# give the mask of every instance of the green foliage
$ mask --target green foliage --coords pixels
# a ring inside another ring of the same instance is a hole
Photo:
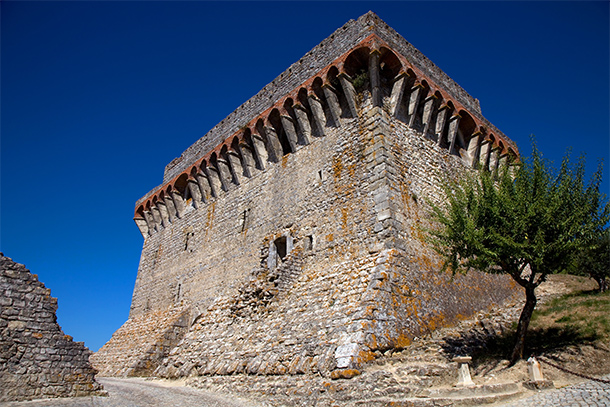
[[[369,78],[368,71],[364,70],[361,70],[353,79],[353,85],[357,92],[361,92],[366,86],[367,82],[368,84]]]
[[[433,245],[439,254],[445,259],[444,266],[454,272],[467,271],[472,268],[488,272],[510,274],[521,286],[539,285],[548,274],[561,272],[570,269],[573,265],[574,255],[585,247],[593,236],[599,236],[608,220],[610,212],[608,204],[599,190],[602,172],[601,165],[588,183],[584,183],[585,161],[582,157],[574,164],[570,162],[569,153],[565,156],[560,168],[557,172],[544,159],[534,144],[532,157],[517,166],[505,168],[498,173],[479,171],[475,176],[445,185],[446,201],[445,206],[432,205],[432,216],[439,224],[439,228],[429,231]]]
[[[526,333],[537,301],[534,290],[551,274],[573,269],[576,255],[601,237],[610,218],[610,207],[599,190],[602,174],[601,164],[589,181],[585,183],[585,161],[582,156],[575,164],[570,161],[570,155],[566,154],[559,169],[555,170],[542,156],[533,142],[533,156],[516,166],[503,168],[498,172],[478,171],[477,175],[445,185],[445,198],[443,206],[431,204],[431,218],[437,222],[438,227],[428,230],[433,247],[444,259],[443,269],[466,272],[472,268],[487,272],[508,274],[525,289],[526,301],[519,320],[511,364],[521,358],[524,350]]]
[[[571,273],[578,275],[587,275],[594,279],[598,284],[600,293],[608,290],[608,281],[610,278],[610,229],[605,229],[597,238],[591,239],[586,248],[581,251],[576,255]]]

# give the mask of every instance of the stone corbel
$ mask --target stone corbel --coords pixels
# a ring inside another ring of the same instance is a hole
[[[390,100],[390,110],[391,114],[395,117],[397,116],[409,75],[405,72],[401,72],[394,78]]]
[[[320,136],[325,136],[324,126],[325,127],[326,120],[321,102],[318,97],[312,94],[308,94],[308,99],[311,109],[313,117],[313,121]]]
[[[350,110],[350,112],[353,118],[357,118],[358,114],[357,115],[356,91],[353,85],[351,77],[345,72],[341,72],[338,76],[343,90],[347,100]]]
[[[222,190],[222,185],[219,173],[217,169],[213,165],[209,165],[206,169],[207,175],[212,193],[217,198]]]
[[[460,114],[455,114],[450,118],[449,123],[449,132],[448,134],[450,146],[449,148],[449,152],[451,155],[454,151],[455,145],[457,138],[457,134],[459,126],[459,122],[461,118]]]
[[[181,218],[183,216],[185,209],[185,204],[183,196],[177,191],[172,189],[171,193],[171,197],[173,200],[177,215]]]
[[[201,205],[202,201],[202,196],[198,183],[195,179],[191,178],[189,178],[187,182],[188,187],[190,194],[193,198],[193,206],[198,209]]]
[[[151,212],[149,211],[145,211],[143,212],[144,218],[148,227],[148,232],[151,236],[156,230],[157,232],[156,224],[153,217]]]
[[[156,205],[152,207],[151,206],[151,211],[156,227],[157,225],[157,230],[161,230],[159,229],[165,225],[162,224],[162,220],[160,212],[157,206]]]
[[[293,107],[297,120],[298,125],[301,130],[302,141],[304,145],[309,145],[311,141],[311,127],[307,113],[306,108],[300,104],[296,103]]]
[[[232,182],[232,175],[228,162],[224,158],[220,157],[217,160],[218,171],[221,184],[223,190],[226,191],[228,190]]]
[[[170,222],[174,222],[177,216],[177,211],[172,198],[168,196],[164,196],[163,200],[168,210],[168,215]]]
[[[202,201],[207,203],[211,198],[212,196],[212,192],[209,181],[206,175],[200,172],[197,172],[196,177],[198,184],[201,193]]]
[[[484,135],[481,130],[476,130],[471,136],[467,149],[468,154],[470,161],[468,164],[473,168],[476,168],[478,161],[478,154],[480,150],[481,144],[481,140]]]
[[[280,115],[280,119],[290,146],[291,150],[293,153],[297,151],[298,142],[298,138],[297,134],[292,117],[287,114]]]
[[[159,200],[156,204],[157,207],[161,216],[162,226],[164,227],[168,227],[169,225],[169,216],[167,207],[163,201]]]
[[[443,104],[438,110],[435,132],[437,135],[437,142],[440,147],[443,141],[443,132],[446,124],[447,118],[450,112],[450,108],[447,104]]]
[[[430,125],[432,121],[432,113],[434,110],[435,105],[438,99],[437,95],[431,94],[425,98],[424,103],[424,110],[422,120],[424,126],[423,133],[425,136],[429,131]]]
[[[265,133],[267,141],[267,148],[268,154],[270,161],[275,162],[279,162],[283,155],[283,150],[277,133],[275,129],[271,126],[264,126],[263,130]]]
[[[492,146],[492,149],[490,153],[489,164],[489,169],[492,173],[493,172],[497,171],[498,167],[499,159],[499,148],[493,148]]]
[[[326,84],[322,85],[322,89],[329,107],[330,112],[334,123],[336,127],[341,127],[340,117],[341,113],[341,110],[338,98],[337,99],[336,91],[330,84],[326,83]]]
[[[250,147],[247,143],[244,142],[239,144],[238,148],[242,158],[243,158],[243,172],[245,176],[249,178],[253,176],[255,166],[256,167],[252,151]]]
[[[241,179],[244,173],[242,164],[238,153],[230,149],[227,153],[227,158],[230,164],[232,171],[233,178],[238,185],[241,183]]]
[[[380,77],[379,66],[380,56],[380,52],[377,48],[370,51],[369,60],[369,76],[371,84],[371,90],[372,96],[373,106],[377,107],[381,106],[381,98]]]
[[[258,163],[262,171],[266,168],[266,163],[269,159],[269,157],[262,136],[256,133],[252,133],[252,140],[253,144],[254,152],[258,158]]]
[[[420,100],[420,97],[424,88],[424,86],[420,83],[416,83],[411,89],[409,104],[408,110],[409,120],[409,127],[413,127],[415,123],[415,120]]]
[[[483,169],[487,170],[488,168],[490,151],[491,149],[491,141],[489,140],[484,139],[481,144],[481,146],[479,152],[479,165],[481,169]]]
[[[145,218],[141,217],[134,217],[134,222],[135,222],[143,237],[146,238],[149,234],[149,230],[148,223]]]

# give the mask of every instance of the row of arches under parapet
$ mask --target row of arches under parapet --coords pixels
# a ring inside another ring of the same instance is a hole
[[[284,155],[294,153],[325,133],[329,127],[341,127],[343,120],[358,117],[359,102],[358,93],[369,92],[373,105],[388,109],[391,114],[450,152],[461,157],[467,165],[493,169],[517,157],[516,153],[506,146],[502,139],[489,132],[459,104],[448,98],[446,93],[387,47],[364,43],[335,61],[256,118],[243,126],[239,131],[152,195],[136,209],[134,220],[145,237],[166,227],[192,209],[196,209],[237,186],[258,171],[263,171],[271,163],[279,162]]]
[[[443,88],[437,85],[400,55],[396,54],[386,46],[361,47],[348,55],[343,66],[347,77],[360,78],[370,90],[373,104],[388,109],[391,114],[454,155],[461,157],[465,164],[474,168],[495,169],[500,165],[517,160],[518,153],[500,136],[488,130],[487,126],[473,115],[457,101],[453,100]]]

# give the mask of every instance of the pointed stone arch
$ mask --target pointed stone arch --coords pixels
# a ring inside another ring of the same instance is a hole
[[[370,50],[368,47],[359,47],[350,53],[346,58],[343,65],[344,73],[348,75],[357,93],[361,92],[365,90],[370,90],[370,81],[368,69]]]

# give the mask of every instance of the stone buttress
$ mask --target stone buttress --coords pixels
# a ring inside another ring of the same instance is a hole
[[[443,179],[463,176],[477,168],[493,171],[518,159],[517,147],[482,116],[478,102],[375,15],[371,12],[339,29],[165,167],[164,183],[136,202],[135,221],[145,239],[129,319],[92,359],[102,374],[176,377],[195,375],[318,373],[335,377],[350,377],[382,351],[406,347],[414,338],[500,303],[515,293],[515,286],[506,278],[478,273],[454,277],[440,272],[440,260],[426,243],[422,230],[427,225],[426,202],[440,200]]]

